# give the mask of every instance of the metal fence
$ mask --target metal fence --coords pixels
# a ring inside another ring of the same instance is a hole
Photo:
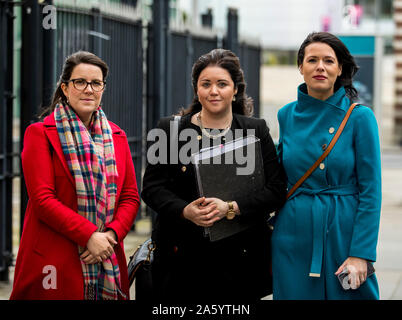
[[[176,32],[168,32],[168,49],[168,59],[167,82],[168,86],[167,103],[167,110],[168,114],[172,114],[182,107],[186,107],[192,102],[193,94],[191,75],[192,67],[195,61],[203,54],[207,53],[213,49],[218,47],[218,40],[216,36],[201,36],[193,35],[188,32]]]
[[[57,47],[57,63],[56,68],[58,80],[65,58],[69,55],[79,50],[85,50],[95,53],[109,65],[109,72],[106,89],[102,99],[103,108],[109,120],[113,121],[126,132],[131,150],[139,188],[141,187],[142,152],[143,72],[142,21],[129,20],[108,15],[97,10],[86,11],[73,8],[58,8]]]
[[[168,31],[166,34],[166,47],[164,52],[165,58],[165,68],[158,73],[155,71],[151,72],[147,72],[148,82],[148,120],[148,128],[154,127],[161,116],[167,116],[175,113],[181,108],[186,108],[191,102],[194,95],[192,85],[191,77],[192,67],[195,61],[202,55],[218,47],[225,47],[226,39],[220,39],[213,32],[209,35],[193,34],[187,31]],[[258,45],[241,42],[238,47],[238,54],[247,85],[247,94],[254,100],[254,117],[260,117],[260,79],[261,49]],[[152,35],[148,48],[148,66],[150,70],[154,68],[152,64],[155,50]],[[158,91],[158,86],[164,86],[162,91],[164,98],[158,101],[155,97]],[[161,74],[163,78],[154,79],[157,74]],[[152,34],[152,26],[150,26],[150,34]]]
[[[28,22],[23,25],[22,46],[22,65],[23,73],[21,79],[23,90],[22,94],[21,123],[21,138],[28,124],[36,120],[40,107],[50,105],[51,94],[54,90],[65,60],[67,56],[79,50],[92,51],[109,64],[110,71],[107,81],[107,87],[102,100],[103,108],[109,120],[113,121],[125,131],[127,135],[140,188],[141,184],[142,156],[142,141],[143,79],[142,26],[141,21],[119,16],[107,14],[95,8],[57,7],[57,26],[56,30],[42,28],[42,8],[48,4],[44,3],[37,10],[38,19],[34,20],[32,16],[33,8],[30,15],[24,18]],[[21,216],[23,217],[27,202],[26,190],[23,184],[21,192]],[[26,5],[34,6],[33,2],[28,0]],[[35,43],[30,43],[33,39],[37,39]]]
[[[8,267],[12,261],[12,200],[13,156],[12,134],[13,112],[13,90],[12,86],[13,82],[13,37],[13,11],[11,1],[0,1],[0,281],[8,279]]]
[[[258,45],[254,44],[250,44],[243,42],[239,46],[239,54],[238,54],[242,67],[247,85],[247,94],[253,99],[254,103],[254,116],[259,118],[260,114],[260,77],[261,55],[261,49]]]
[[[153,0],[153,22],[144,27],[141,18],[133,18],[131,14],[107,11],[96,8],[57,5],[57,25],[55,29],[43,28],[44,6],[54,2],[48,0],[39,4],[37,0],[26,0],[22,2],[7,0],[0,0],[0,280],[8,280],[8,267],[12,262],[12,182],[14,177],[21,176],[21,231],[27,202],[27,194],[20,168],[12,165],[19,156],[26,127],[37,119],[41,107],[49,104],[64,62],[67,56],[79,50],[92,51],[106,61],[110,68],[106,90],[102,100],[103,108],[109,119],[126,131],[136,172],[138,186],[141,190],[141,178],[146,148],[146,132],[154,126],[160,117],[173,114],[181,107],[187,107],[192,100],[193,92],[191,85],[191,68],[197,58],[213,49],[231,43],[235,43],[248,84],[247,92],[254,100],[255,116],[259,116],[260,47],[246,43],[237,43],[237,34],[233,29],[227,35],[233,35],[233,39],[220,38],[213,32],[196,34],[185,30],[181,31],[170,29],[166,20],[168,16],[165,0]],[[13,5],[22,5],[21,17],[22,23],[20,70],[24,71],[19,75],[13,74]],[[20,139],[19,150],[13,153],[12,115],[13,105],[13,76],[20,80]],[[165,12],[157,12],[161,7]]]
[[[181,107],[186,107],[191,103],[193,96],[193,91],[191,77],[192,66],[197,59],[202,55],[214,49],[223,46],[220,42],[225,43],[225,39],[219,40],[218,35],[195,35],[188,32],[183,32],[173,31],[168,33],[167,40],[167,101],[166,113],[171,114],[177,111]],[[239,44],[239,52],[238,54],[247,84],[247,94],[253,98],[255,106],[254,111],[255,116],[259,117],[259,108],[260,70],[260,47],[244,43]]]

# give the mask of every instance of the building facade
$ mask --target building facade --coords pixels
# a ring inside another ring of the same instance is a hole
[[[402,0],[394,0],[394,15],[395,27],[394,44],[395,66],[395,93],[394,116],[394,121],[395,143],[401,145],[402,145]]]

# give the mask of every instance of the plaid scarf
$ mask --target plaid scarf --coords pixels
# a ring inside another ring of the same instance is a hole
[[[98,232],[103,232],[105,225],[111,222],[113,218],[117,188],[117,172],[111,128],[104,113],[100,107],[94,112],[91,124],[88,130],[70,106],[59,104],[56,108],[54,114],[58,133],[64,155],[71,173],[75,181],[78,206],[78,213],[93,223],[98,227]],[[81,260],[84,282],[84,300],[118,299],[120,297],[126,298],[120,289],[120,273],[116,255],[114,252],[111,257],[100,263],[86,264]],[[79,254],[83,253],[86,248],[78,246]]]

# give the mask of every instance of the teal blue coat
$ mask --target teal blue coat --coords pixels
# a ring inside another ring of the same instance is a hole
[[[378,237],[381,202],[381,175],[380,148],[377,123],[373,113],[370,108],[360,105],[354,109],[342,134],[333,149],[327,157],[286,203],[277,215],[272,240],[273,268],[273,299],[378,299],[379,295],[376,277],[372,276],[357,290],[344,291],[334,273],[348,257],[358,257],[374,262],[376,258],[376,249]],[[284,106],[278,113],[280,132],[278,151],[287,175],[289,190],[320,156],[335,134],[351,103],[342,87],[325,101],[315,99],[307,94],[306,84],[301,84],[298,89],[298,100]]]

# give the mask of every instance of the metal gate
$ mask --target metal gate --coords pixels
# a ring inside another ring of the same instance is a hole
[[[149,25],[149,38],[147,50],[148,54],[147,61],[147,110],[149,111],[147,115],[147,128],[150,129],[156,126],[159,118],[177,113],[180,108],[187,108],[190,104],[194,95],[192,85],[191,77],[192,67],[194,63],[201,55],[205,54],[214,49],[221,47],[226,48],[227,38],[219,39],[217,35],[213,34],[196,34],[184,31],[168,30],[163,39],[164,45],[158,47],[156,43],[158,39],[154,36],[154,25]],[[260,80],[261,48],[257,45],[243,42],[238,45],[238,56],[244,73],[247,86],[246,93],[254,100],[254,117],[260,117]]]
[[[12,260],[12,200],[13,156],[12,144],[13,104],[13,43],[13,5],[11,1],[0,1],[0,281],[8,280],[8,268],[11,264]]]
[[[143,78],[142,27],[141,21],[131,20],[108,15],[97,10],[90,10],[86,11],[73,8],[57,8],[57,40],[56,51],[57,60],[56,71],[58,80],[65,58],[69,55],[79,50],[86,50],[94,53],[104,60],[109,66],[109,74],[107,80],[107,86],[102,99],[103,108],[109,120],[113,121],[126,132],[134,163],[138,187],[141,188],[142,150]]]

